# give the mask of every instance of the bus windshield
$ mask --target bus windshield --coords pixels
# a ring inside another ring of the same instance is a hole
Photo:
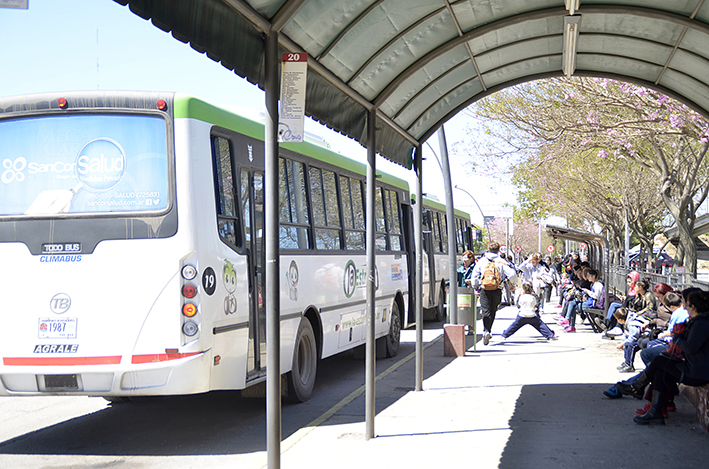
[[[165,120],[157,116],[118,114],[86,114],[66,116],[45,116],[0,120],[0,217],[35,216],[50,216],[60,214],[83,214],[139,212],[165,210],[169,205],[168,160]]]

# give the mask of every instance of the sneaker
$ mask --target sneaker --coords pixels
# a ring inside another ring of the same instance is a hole
[[[552,338],[546,339],[550,341],[555,341],[559,339],[559,337],[555,334]]]
[[[648,402],[644,407],[637,409],[636,409],[635,413],[638,415],[644,415],[648,412],[651,407],[652,402]]]
[[[601,335],[601,339],[612,340],[616,339],[615,338],[614,336],[611,336],[605,333],[604,331]]]
[[[595,317],[594,320],[595,324],[602,330],[604,331],[608,328],[607,327],[604,321],[602,321],[599,317]]]
[[[564,332],[568,332],[566,333],[572,332],[576,332],[576,328],[573,326],[568,326],[564,328]]]
[[[553,316],[554,319],[559,320],[564,320],[565,318],[564,316],[560,314],[557,314]]]
[[[490,341],[491,337],[491,335],[489,332],[485,332],[483,339],[483,341],[484,345],[488,345]]]
[[[634,366],[624,363],[622,367],[618,368],[621,373],[628,373],[635,372]]]
[[[569,321],[567,319],[563,319],[559,321],[558,324],[563,326],[567,326],[569,325]]]
[[[555,308],[560,308],[563,306],[561,305],[556,305]]]
[[[622,398],[622,395],[618,389],[614,386],[604,391],[603,394],[610,399],[617,399]]]

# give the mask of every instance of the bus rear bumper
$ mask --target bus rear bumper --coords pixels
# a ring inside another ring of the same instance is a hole
[[[28,366],[0,366],[0,395],[78,395],[101,396],[138,396],[191,394],[209,391],[210,354],[206,351],[188,357],[165,361],[134,363],[127,365]]]

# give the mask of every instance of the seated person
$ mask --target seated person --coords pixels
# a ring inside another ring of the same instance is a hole
[[[635,301],[631,305],[629,309],[636,312],[640,316],[646,318],[648,322],[657,317],[657,304],[655,296],[650,287],[650,281],[647,279],[642,279],[637,282],[635,287],[636,293]]]
[[[613,314],[618,308],[623,307],[628,308],[634,299],[636,294],[635,290],[635,286],[640,277],[638,272],[634,271],[630,271],[626,277],[627,289],[627,296],[621,296],[622,302],[614,302],[610,303],[606,317],[605,322],[598,321],[597,324],[603,329],[613,329],[617,324],[616,320]]]
[[[647,325],[647,321],[632,311],[628,312],[625,308],[620,308],[614,313],[618,323],[625,329],[623,342],[616,347],[624,352],[624,360],[618,368],[619,372],[635,372],[634,361],[636,353],[639,349],[638,341],[643,327]]]
[[[582,285],[579,289],[585,296],[585,300],[582,301],[577,298],[569,301],[567,308],[567,318],[568,324],[563,331],[567,332],[576,332],[575,326],[576,314],[580,312],[583,308],[597,308],[602,309],[604,300],[603,296],[604,286],[599,280],[599,272],[593,269],[589,269],[581,273],[590,284],[591,288],[587,288]]]
[[[634,417],[634,422],[641,425],[656,424],[664,425],[664,417],[662,413],[662,406],[668,392],[668,386],[682,383],[688,386],[702,386],[709,383],[709,293],[704,291],[694,292],[689,293],[685,303],[690,319],[684,324],[676,325],[673,330],[673,343],[667,353],[656,356],[642,374],[631,384],[620,382],[616,384],[616,388],[623,394],[641,397],[647,384],[652,384],[652,398],[650,410],[645,414]]]

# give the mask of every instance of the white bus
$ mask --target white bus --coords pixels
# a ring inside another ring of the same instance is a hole
[[[264,126],[190,96],[172,93],[96,92],[30,95],[0,99],[0,251],[5,333],[0,341],[0,395],[91,395],[119,401],[135,396],[184,394],[242,389],[265,380],[264,235]],[[312,143],[281,145],[280,154],[281,369],[287,376],[289,398],[306,401],[313,390],[318,360],[362,344],[366,341],[365,166]],[[398,351],[400,328],[409,325],[411,210],[407,182],[385,174],[378,180],[376,237],[377,253],[376,333],[379,352],[393,357]]]
[[[446,285],[449,280],[450,270],[450,264],[448,254],[448,239],[446,206],[433,198],[423,196],[423,296],[424,318],[428,320],[443,321],[446,317]],[[469,213],[454,209],[457,256],[461,256],[465,250],[472,250],[472,231]],[[456,258],[460,261],[460,257]]]

